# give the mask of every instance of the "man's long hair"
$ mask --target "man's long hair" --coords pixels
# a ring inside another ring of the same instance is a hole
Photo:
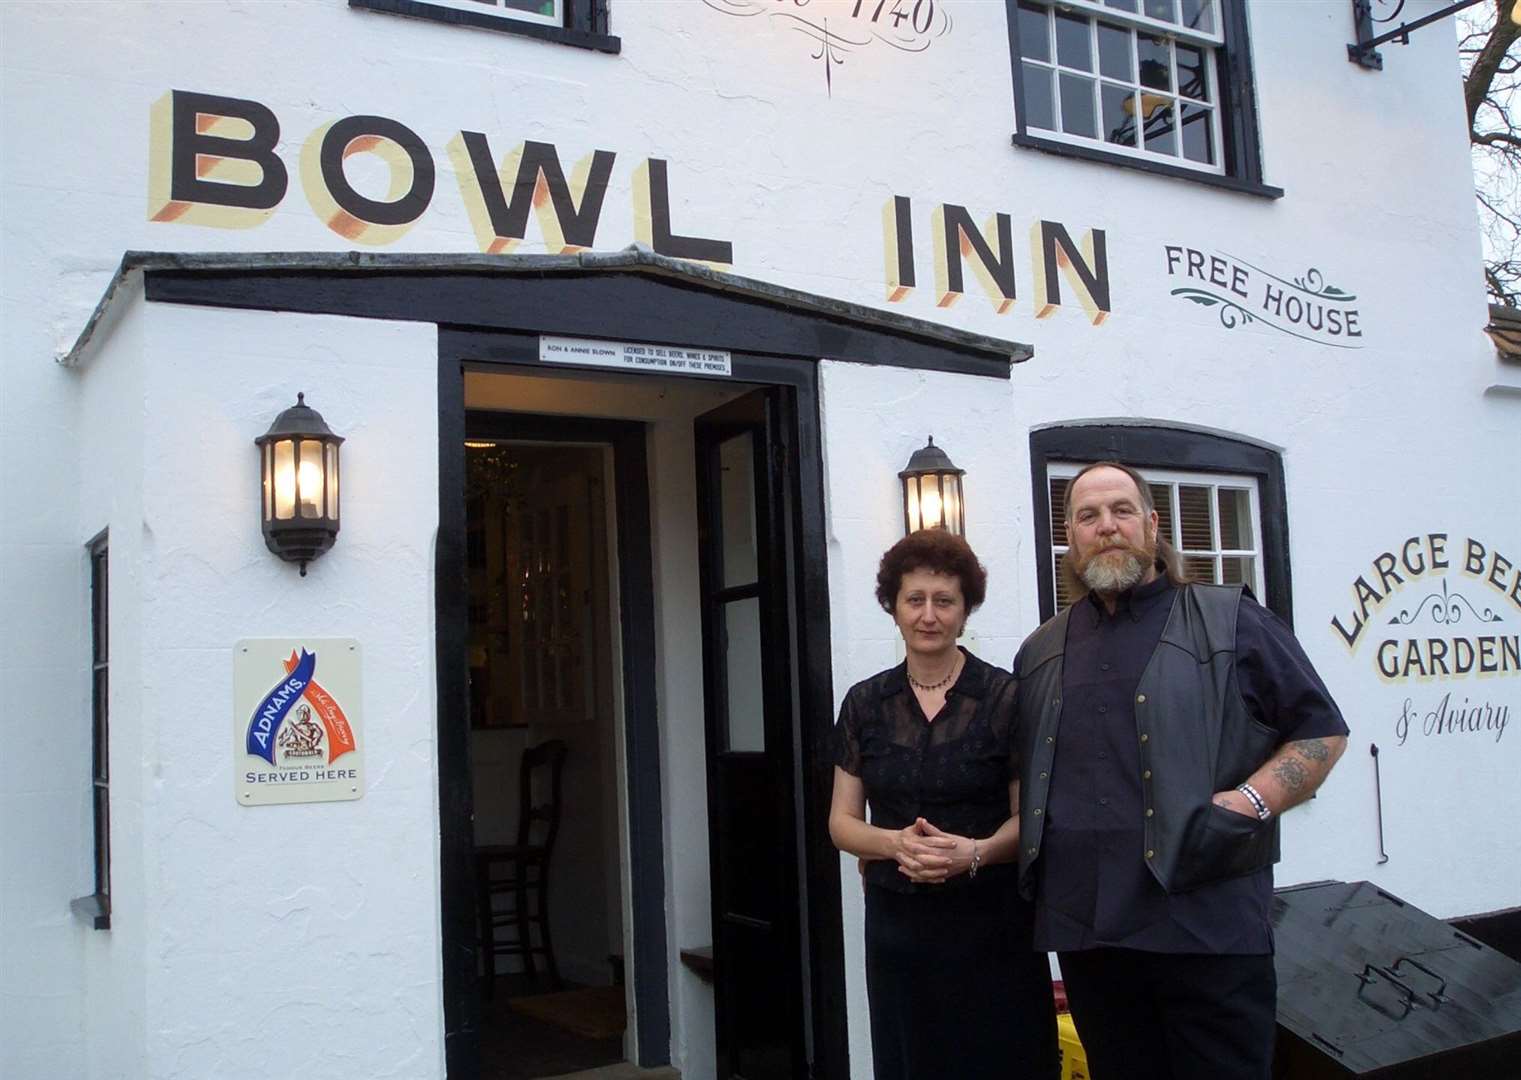
[[[1148,482],[1136,469],[1117,461],[1105,460],[1088,464],[1067,481],[1064,492],[1064,521],[1068,534],[1069,545],[1060,562],[1059,571],[1066,594],[1075,601],[1087,595],[1090,590],[1077,571],[1075,548],[1071,543],[1073,516],[1072,492],[1077,480],[1090,471],[1100,468],[1111,468],[1122,472],[1132,480],[1139,494],[1142,513],[1148,520],[1155,509],[1155,503]],[[1187,584],[1191,579],[1184,566],[1181,556],[1162,533],[1159,523],[1155,540],[1156,546],[1155,567],[1175,586]]]

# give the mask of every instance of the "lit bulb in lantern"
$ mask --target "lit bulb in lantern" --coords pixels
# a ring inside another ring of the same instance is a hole
[[[920,503],[922,519],[921,524],[923,528],[939,528],[942,522],[942,501],[939,491],[933,487],[922,490]]]
[[[322,511],[322,472],[317,463],[304,457],[297,471],[297,480],[302,511],[302,516],[320,516]]]

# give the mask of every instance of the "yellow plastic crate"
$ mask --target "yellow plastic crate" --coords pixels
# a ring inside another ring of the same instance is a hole
[[[1062,1068],[1060,1080],[1090,1080],[1086,1057],[1070,1013],[1059,1013],[1058,1018],[1058,1034]]]

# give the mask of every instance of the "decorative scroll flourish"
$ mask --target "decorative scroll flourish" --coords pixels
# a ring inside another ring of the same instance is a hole
[[[1181,287],[1172,290],[1171,295],[1180,296],[1202,306],[1208,307],[1219,305],[1218,319],[1226,329],[1233,329],[1240,325],[1256,321],[1258,317],[1249,312],[1233,300],[1197,288]]]
[[[1440,593],[1434,591],[1421,599],[1414,609],[1403,609],[1389,620],[1390,625],[1410,625],[1430,609],[1429,613],[1433,621],[1445,625],[1456,625],[1463,621],[1465,611],[1480,623],[1495,623],[1504,621],[1492,608],[1486,606],[1481,611],[1461,593],[1449,593],[1447,582],[1443,580]]]
[[[827,94],[832,97],[832,67],[844,64],[846,56],[879,42],[904,53],[922,53],[936,40],[950,33],[953,21],[940,0],[702,0],[707,7],[722,14],[742,18],[763,16],[808,38],[819,47],[810,57],[823,61]]]

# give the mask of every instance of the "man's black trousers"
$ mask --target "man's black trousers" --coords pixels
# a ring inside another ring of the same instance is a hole
[[[1276,980],[1272,956],[1179,955],[1108,948],[1058,954],[1072,1015],[1094,1080],[1270,1080],[1276,1015]]]

